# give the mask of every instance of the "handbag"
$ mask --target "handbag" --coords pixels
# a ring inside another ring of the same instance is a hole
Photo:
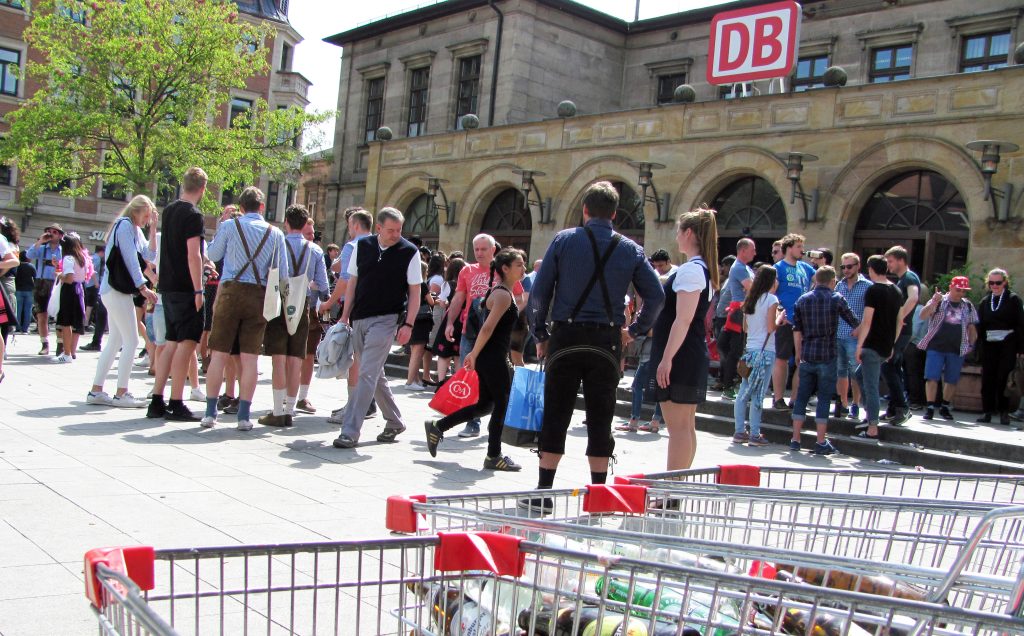
[[[523,366],[515,368],[514,375],[504,422],[506,426],[527,431],[540,431],[543,420],[544,404],[544,390],[545,374],[542,368],[536,369]]]
[[[106,259],[107,280],[111,288],[121,293],[135,295],[139,292],[126,265],[116,238],[117,224],[112,229],[114,240]],[[135,250],[136,256],[139,262],[140,268],[144,272],[146,265],[142,255]],[[126,218],[117,222],[132,222]]]
[[[752,369],[748,363],[742,358],[737,362],[737,374],[743,379],[748,378],[751,373]],[[769,332],[766,336],[759,353],[764,351],[768,340],[771,335]]]
[[[292,271],[298,274],[287,278],[284,306],[284,314],[288,335],[295,335],[305,309],[309,283],[307,269],[305,265],[310,245],[303,239],[303,246],[297,261],[287,241],[286,246],[292,267]]]
[[[464,367],[459,369],[438,388],[429,404],[431,408],[443,415],[450,415],[463,408],[476,404],[479,399],[479,380],[477,372]]]
[[[64,282],[58,278],[56,279],[51,291],[47,306],[47,314],[51,317],[56,318],[60,308],[60,293]]]

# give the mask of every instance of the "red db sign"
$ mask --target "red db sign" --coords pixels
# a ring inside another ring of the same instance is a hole
[[[773,78],[787,76],[796,61],[802,13],[798,2],[786,1],[719,13],[712,19],[707,77],[710,84],[722,84]]]

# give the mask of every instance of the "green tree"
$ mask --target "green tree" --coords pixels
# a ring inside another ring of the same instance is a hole
[[[0,160],[16,162],[23,184],[22,203],[31,204],[42,190],[56,190],[68,196],[86,196],[101,177],[105,185],[151,194],[172,184],[191,165],[204,167],[212,183],[226,188],[254,182],[261,173],[282,181],[294,181],[301,162],[297,138],[334,113],[309,114],[298,108],[272,109],[260,98],[226,126],[232,89],[244,89],[247,79],[268,73],[268,46],[272,39],[272,27],[239,14],[234,2],[221,0],[35,0],[31,5],[31,21],[24,38],[43,60],[27,64],[27,75],[41,86],[21,108],[9,115],[10,132],[0,143]]]

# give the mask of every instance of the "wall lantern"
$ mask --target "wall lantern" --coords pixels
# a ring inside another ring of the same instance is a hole
[[[653,180],[653,169],[665,169],[665,164],[652,162],[630,161],[628,165],[638,169],[638,185],[641,190],[639,207],[642,208],[647,202],[656,203],[656,222],[662,223],[668,221],[669,199],[669,193],[660,198]]]
[[[1010,217],[1010,207],[1013,191],[1012,183],[1007,182],[1003,190],[992,187],[992,176],[997,172],[1001,152],[1013,153],[1019,150],[1019,145],[1010,142],[994,140],[976,140],[965,144],[968,149],[981,152],[981,171],[984,181],[984,201],[992,200],[993,218],[998,222],[1007,222]],[[1001,204],[997,204],[996,198],[1002,198]]]
[[[539,206],[540,212],[539,224],[549,224],[553,223],[551,216],[552,201],[550,197],[545,199],[541,195],[534,179],[535,176],[546,176],[546,172],[516,168],[511,171],[521,176],[521,185],[520,189],[524,198],[524,209],[529,211],[531,205]]]
[[[794,204],[798,198],[801,200],[804,212],[804,220],[809,223],[818,221],[819,190],[815,188],[808,195],[804,190],[800,181],[804,162],[810,162],[818,160],[817,156],[811,154],[799,152],[789,152],[778,157],[786,162],[786,176],[791,182],[792,186],[790,203]]]
[[[422,177],[423,180],[427,181],[427,193],[430,197],[434,214],[437,214],[438,210],[444,210],[446,214],[445,225],[450,226],[457,225],[456,210],[456,202],[449,201],[442,186],[443,183],[448,183],[448,180],[430,176]],[[443,203],[439,204],[435,201],[438,194],[441,196]]]

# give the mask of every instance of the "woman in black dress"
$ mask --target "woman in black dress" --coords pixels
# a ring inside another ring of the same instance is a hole
[[[1006,270],[996,268],[987,274],[988,294],[982,298],[977,307],[979,316],[978,335],[982,373],[982,389],[983,415],[976,421],[986,423],[991,421],[992,415],[998,413],[1001,425],[1010,426],[1010,404],[1005,392],[1009,376],[1013,371],[1019,358],[1024,355],[1024,306],[1021,298],[1010,290],[1010,281]]]
[[[667,466],[670,471],[691,467],[696,451],[695,416],[696,406],[706,398],[709,355],[703,318],[706,314],[715,290],[719,287],[717,244],[718,240],[715,210],[700,208],[679,216],[676,236],[678,249],[690,259],[674,271],[665,283],[666,303],[655,324],[650,365],[656,369],[654,393],[657,401],[661,403],[665,423],[669,433],[669,442]]]
[[[490,413],[487,455],[484,462],[484,469],[507,471],[519,471],[522,467],[501,453],[501,440],[505,415],[512,383],[512,368],[509,361],[512,329],[518,317],[518,309],[511,290],[525,275],[525,253],[515,248],[503,248],[494,258],[491,264],[491,280],[500,280],[486,294],[483,302],[487,312],[487,317],[480,329],[472,351],[465,356],[464,368],[477,371],[480,386],[478,402],[474,405],[463,408],[439,420],[427,420],[425,424],[428,451],[434,457],[445,432],[458,425]]]

